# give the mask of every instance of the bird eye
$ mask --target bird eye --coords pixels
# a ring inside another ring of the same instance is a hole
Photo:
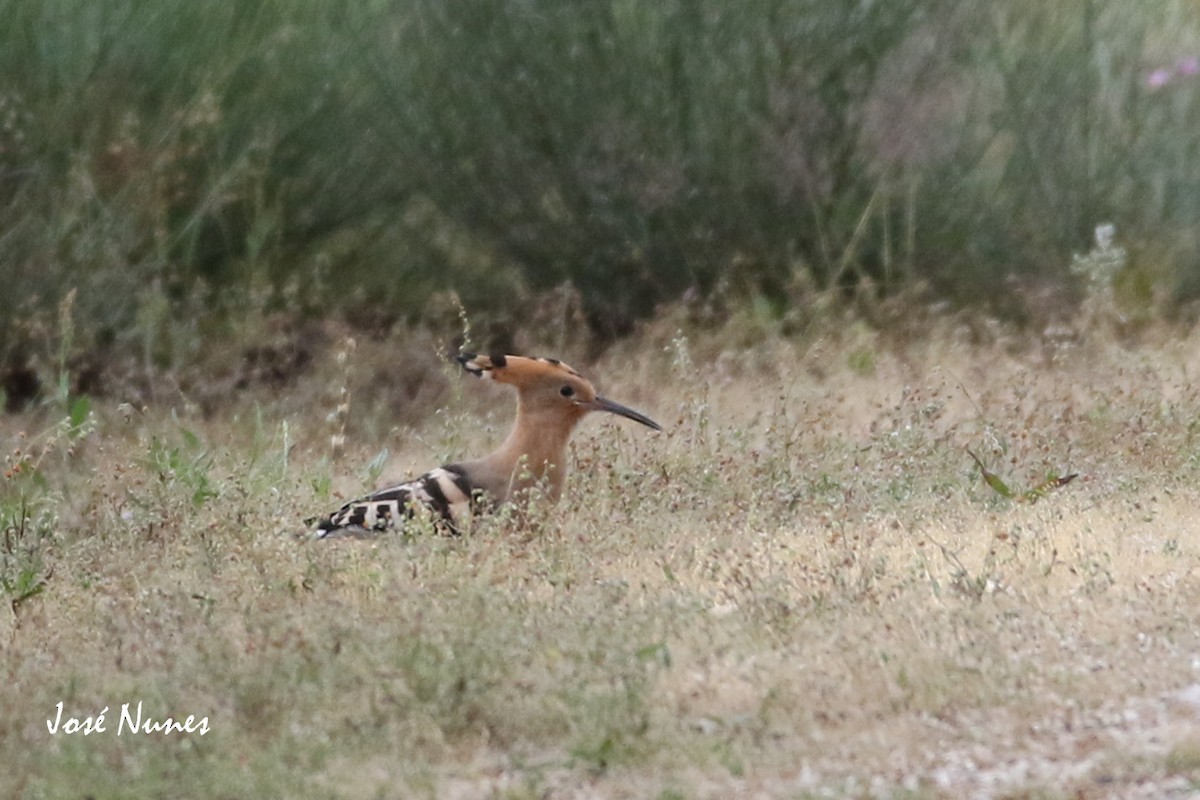
[[[564,385],[560,390],[560,394],[564,397],[570,398],[575,394],[575,390],[569,385]]]

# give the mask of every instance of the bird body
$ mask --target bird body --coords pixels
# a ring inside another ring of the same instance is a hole
[[[593,385],[572,368],[555,359],[463,353],[457,359],[466,371],[478,377],[514,386],[518,395],[517,419],[510,434],[497,450],[482,458],[442,466],[406,483],[380,490],[345,505],[316,524],[319,538],[400,528],[421,508],[427,509],[438,523],[453,532],[468,509],[502,505],[535,485],[543,485],[551,500],[558,500],[566,477],[565,456],[570,435],[581,419],[592,410],[620,415],[660,431],[661,427],[647,416],[598,395]]]

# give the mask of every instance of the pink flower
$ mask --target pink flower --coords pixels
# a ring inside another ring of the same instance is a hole
[[[1195,56],[1188,56],[1179,59],[1176,65],[1176,74],[1182,76],[1194,76],[1200,73],[1200,59]]]
[[[1149,89],[1154,90],[1161,88],[1168,84],[1172,77],[1172,73],[1165,69],[1159,68],[1150,73],[1146,80],[1146,85]]]

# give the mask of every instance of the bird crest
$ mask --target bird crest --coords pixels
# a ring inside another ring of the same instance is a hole
[[[582,377],[577,371],[557,359],[506,355],[485,355],[470,353],[462,353],[456,358],[467,372],[478,377],[519,386],[541,379],[559,376]]]

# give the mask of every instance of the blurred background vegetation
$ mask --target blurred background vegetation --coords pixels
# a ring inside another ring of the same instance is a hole
[[[681,297],[717,309],[740,305],[777,320],[801,319],[814,296],[905,296],[1022,319],[1037,317],[1034,298],[1050,296],[1052,306],[1079,301],[1071,256],[1089,251],[1096,225],[1110,222],[1130,256],[1119,280],[1134,311],[1177,315],[1200,291],[1200,7],[1186,0],[1010,0],[899,0],[834,3],[815,0],[285,0],[170,3],[159,0],[0,0],[0,270],[6,301],[0,308],[0,364],[9,401],[36,387],[55,360],[81,383],[123,358],[152,371],[195,360],[206,342],[229,340],[252,319],[337,320],[369,331],[425,322],[460,302],[485,331],[526,323],[543,306],[577,321],[593,342],[608,342]]]

